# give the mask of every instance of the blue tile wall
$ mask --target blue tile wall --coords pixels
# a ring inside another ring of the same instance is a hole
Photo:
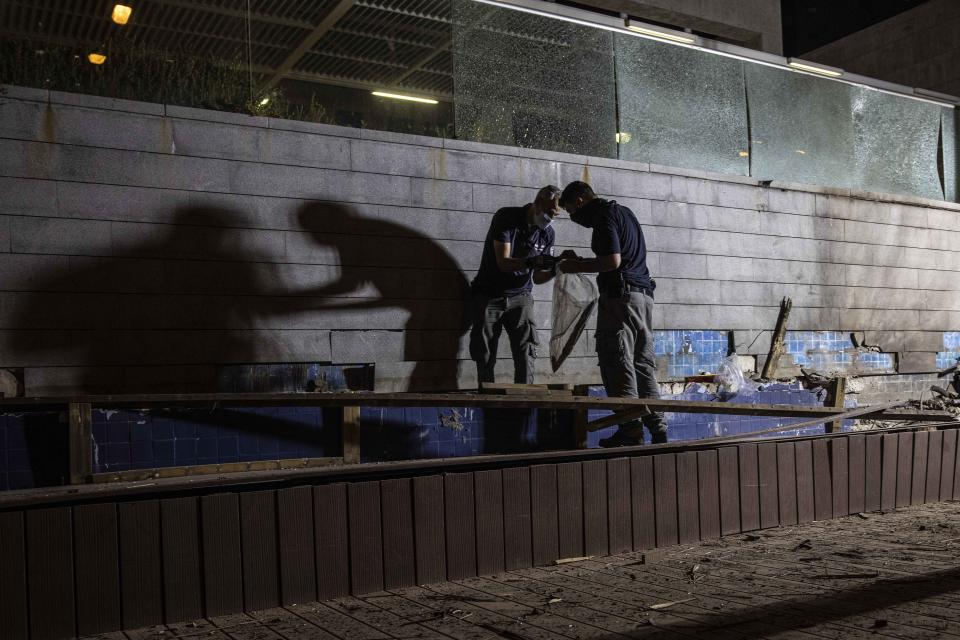
[[[895,368],[894,356],[890,353],[879,353],[855,348],[847,333],[835,331],[786,331],[785,344],[787,353],[791,355],[798,366],[822,372],[873,371],[886,371],[893,372]]]
[[[336,411],[313,408],[291,407],[271,407],[210,410],[161,410],[139,411],[94,409],[93,414],[94,468],[96,473],[175,466],[187,466],[295,458],[342,456],[340,437],[340,418]]]
[[[780,419],[776,418],[715,414],[665,413],[668,429],[668,436],[671,441],[685,441],[717,436],[735,435],[800,422],[805,419]],[[825,396],[824,390],[813,391],[804,389],[801,382],[767,384],[754,394],[727,398],[727,402],[754,404],[784,404],[822,406]],[[662,398],[701,401],[718,401],[717,395],[698,384],[690,384],[682,394],[663,395]],[[818,426],[769,434],[765,437],[775,437],[791,435],[805,435],[823,433],[823,426]],[[599,440],[614,434],[617,426],[588,434],[588,448],[599,447]],[[589,388],[589,395],[595,397],[606,397],[603,387],[597,386]],[[598,419],[612,413],[607,411],[588,411],[588,420]],[[649,443],[649,433],[644,433],[645,438]]]
[[[64,412],[54,411],[11,413],[0,415],[0,490],[23,489],[34,487],[59,485],[67,482],[69,447],[67,436],[67,419]]]
[[[702,372],[715,373],[723,359],[728,355],[729,344],[727,331],[698,331],[668,330],[670,331],[654,331],[654,346],[656,355],[660,358],[666,358],[666,369],[668,378],[682,378],[686,376],[698,375]]]
[[[944,332],[943,337],[943,344],[945,351],[938,352],[936,358],[936,365],[938,369],[944,369],[949,368],[957,364],[960,359],[960,332]]]

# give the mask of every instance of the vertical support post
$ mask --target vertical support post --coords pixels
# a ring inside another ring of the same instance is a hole
[[[587,449],[588,427],[587,410],[583,409],[573,410],[574,447],[580,449]],[[576,385],[574,388],[574,396],[588,396],[588,385]]]
[[[826,405],[840,410],[844,410],[844,405],[847,381],[846,377],[838,377],[833,381],[828,389],[828,394],[826,400]],[[843,420],[835,420],[825,424],[825,433],[838,433],[842,431]]]
[[[343,460],[345,464],[358,464],[360,460],[360,406],[346,406],[342,408],[342,438]]]
[[[69,462],[70,484],[74,485],[88,483],[93,474],[92,461],[92,409],[90,403],[72,402],[69,406]]]
[[[784,350],[784,343],[789,317],[792,307],[792,299],[785,297],[781,300],[780,310],[775,328],[772,336],[770,349],[762,370],[761,377],[769,380],[776,374],[777,366],[780,358]]]

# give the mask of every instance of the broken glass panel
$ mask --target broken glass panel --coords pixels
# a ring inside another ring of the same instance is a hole
[[[745,63],[750,130],[751,175],[763,180],[776,180],[839,187],[851,187],[854,183],[854,136],[851,109],[854,86],[757,64]]]
[[[482,142],[616,158],[616,114],[613,51],[613,35],[609,32],[541,16],[492,6],[468,0],[453,0],[453,33],[455,120],[458,138]]]
[[[738,175],[749,175],[746,102],[742,61],[628,35],[616,34],[615,39],[617,83],[619,113],[619,152],[621,158],[670,166],[700,169]]]
[[[885,93],[864,87],[854,87],[853,91],[852,114],[854,125],[854,150],[856,171],[855,188],[874,192],[907,194],[936,199],[943,199],[943,192],[938,171],[938,146],[941,121],[941,107],[933,104]]]
[[[958,202],[957,184],[960,173],[957,156],[957,117],[960,112],[954,108],[943,107],[941,111],[942,143],[942,169],[945,200]]]

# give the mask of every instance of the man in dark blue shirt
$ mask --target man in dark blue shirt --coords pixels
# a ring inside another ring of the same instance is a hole
[[[634,397],[659,398],[659,388],[657,383],[652,322],[654,284],[646,265],[646,246],[642,230],[632,211],[616,203],[598,198],[587,183],[577,181],[567,185],[560,198],[560,205],[568,212],[575,223],[593,230],[591,248],[597,257],[562,260],[557,268],[564,273],[596,273],[600,295],[596,336],[598,357],[603,383],[609,397]],[[654,444],[667,442],[666,426],[661,413],[651,413],[636,421],[623,424],[614,435],[600,441],[601,446],[608,447],[642,444],[642,425],[648,427]]]
[[[533,314],[532,285],[548,282],[553,276],[553,250],[555,235],[550,225],[558,211],[559,187],[547,186],[539,191],[534,202],[521,207],[501,208],[494,216],[485,240],[480,268],[472,284],[470,353],[477,366],[479,384],[493,382],[499,338],[505,328],[511,344],[516,383],[531,384],[534,380],[534,366],[538,341]]]

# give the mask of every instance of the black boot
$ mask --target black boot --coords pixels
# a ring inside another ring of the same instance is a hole
[[[599,440],[599,446],[605,448],[611,448],[625,446],[636,446],[642,444],[642,438],[625,434],[622,429],[618,429],[612,436],[605,438]]]

